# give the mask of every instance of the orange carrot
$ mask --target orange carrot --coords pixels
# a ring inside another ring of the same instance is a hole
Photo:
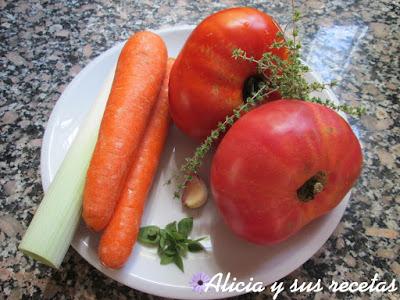
[[[103,233],[100,242],[98,250],[98,254],[103,264],[111,268],[120,268],[127,260],[132,250],[138,234],[145,202],[154,176],[156,172],[161,154],[167,135],[170,121],[168,99],[168,91],[169,73],[174,61],[173,59],[168,59],[166,75],[156,104],[149,123],[139,149],[137,157],[130,171],[128,178],[113,216],[110,222]]]
[[[166,70],[167,52],[164,42],[158,35],[146,31],[137,33],[130,37],[123,48],[119,57],[113,83],[101,124],[97,143],[88,169],[83,198],[83,218],[88,227],[96,231],[104,229],[111,219],[114,209],[123,187],[131,164],[143,136],[151,114],[152,109],[157,99]]]

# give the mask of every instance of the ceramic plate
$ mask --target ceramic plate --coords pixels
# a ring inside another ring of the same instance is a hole
[[[303,264],[323,245],[332,233],[343,215],[349,195],[330,213],[313,222],[287,241],[277,245],[265,247],[251,244],[239,239],[230,232],[217,214],[212,198],[202,209],[194,211],[185,211],[178,200],[173,199],[173,186],[164,185],[171,175],[192,152],[196,145],[175,128],[171,127],[159,170],[150,193],[142,221],[143,225],[157,224],[161,226],[191,214],[194,218],[193,237],[208,235],[211,237],[203,243],[207,249],[206,253],[189,254],[184,261],[185,269],[184,274],[174,265],[161,266],[155,249],[137,244],[126,265],[121,270],[110,270],[101,265],[96,254],[99,235],[91,232],[81,223],[71,244],[86,260],[104,274],[132,288],[148,293],[160,296],[184,299],[201,299],[222,298],[241,294],[236,292],[230,293],[215,292],[199,293],[192,291],[189,282],[194,274],[202,271],[210,276],[220,272],[230,273],[239,280],[249,282],[251,277],[268,285],[282,278]],[[121,42],[102,54],[94,60],[76,76],[66,89],[56,104],[48,122],[43,141],[41,157],[42,186],[47,189],[78,130],[81,123],[100,91],[108,74],[115,65],[123,44]],[[176,56],[194,27],[188,26],[155,31],[166,41],[170,56]],[[324,91],[324,97],[337,101],[331,91]],[[205,165],[203,177],[207,179],[208,160]],[[316,77],[311,73],[309,78]]]

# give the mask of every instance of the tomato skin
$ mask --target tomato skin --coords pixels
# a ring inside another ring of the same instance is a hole
[[[359,142],[347,122],[335,112],[321,105],[297,100],[278,100],[263,105],[245,115],[235,123],[222,140],[213,159],[211,170],[211,190],[222,217],[234,233],[247,240],[259,244],[270,244],[283,241],[295,233],[312,220],[321,216],[337,206],[355,182],[361,171],[362,154]],[[307,202],[298,199],[297,190],[310,178],[320,171],[326,172],[327,182],[322,192],[316,194],[314,199]]]
[[[245,80],[249,77],[257,74],[256,65],[242,60],[232,58],[232,52],[236,47],[245,50],[249,56],[259,59],[264,52],[271,51],[270,46],[276,38],[276,34],[280,29],[276,22],[268,15],[254,8],[241,7],[223,10],[207,17],[194,29],[177,58],[171,72],[169,87],[170,111],[175,124],[188,135],[196,139],[202,139],[208,136],[213,128],[215,129],[219,121],[223,121],[227,115],[231,113],[234,108],[243,103],[242,91]],[[285,59],[288,54],[284,48],[278,50],[274,49],[272,52]]]

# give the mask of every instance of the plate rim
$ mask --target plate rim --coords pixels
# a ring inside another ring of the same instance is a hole
[[[103,266],[97,261],[87,252],[81,249],[82,240],[78,245],[74,238],[71,244],[72,248],[93,267],[106,276],[124,285],[142,292],[154,295],[168,298],[189,299],[215,299],[238,296],[247,292],[222,293],[212,293],[212,298],[210,298],[211,294],[207,293],[199,294],[193,292],[190,288],[174,287],[174,290],[179,289],[185,291],[190,289],[191,294],[172,291],[165,285],[143,278],[135,274],[131,274],[135,279],[135,281],[126,281],[118,270],[112,270]],[[45,127],[40,155],[40,164],[41,182],[45,193],[50,183],[50,175],[47,171],[49,164],[48,158],[50,150],[49,149],[52,131],[59,111],[64,103],[68,98],[69,93],[73,90],[75,85],[86,75],[100,62],[109,56],[113,55],[127,40],[116,43],[111,47],[94,58],[71,80],[56,102],[51,112]],[[339,213],[338,221],[335,226],[331,226],[329,233],[326,238],[309,252],[301,257],[293,270],[289,271],[284,271],[275,274],[276,281],[280,280],[298,268],[314,256],[317,251],[325,244],[341,221],[350,198],[351,190],[348,193],[335,208]],[[164,27],[157,29],[147,29],[160,35],[172,32],[193,30],[196,25],[178,25],[180,26]],[[329,87],[325,91],[330,99],[338,103],[337,97]],[[318,73],[311,71],[311,75],[317,80],[321,82],[321,78]],[[347,122],[346,116],[342,115]]]

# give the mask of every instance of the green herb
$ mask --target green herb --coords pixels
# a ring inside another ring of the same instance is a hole
[[[180,198],[182,192],[194,174],[197,174],[205,156],[210,150],[214,142],[234,124],[243,114],[264,101],[268,95],[274,92],[279,92],[282,99],[299,99],[310,102],[322,104],[332,109],[340,111],[356,116],[360,116],[365,112],[365,108],[355,107],[344,104],[338,105],[329,100],[311,96],[311,93],[315,91],[321,91],[328,87],[336,86],[336,82],[326,83],[313,82],[308,83],[303,75],[311,70],[302,62],[300,53],[301,47],[301,43],[296,39],[298,35],[298,31],[297,22],[301,19],[300,12],[294,9],[294,2],[292,1],[293,14],[292,19],[293,30],[292,31],[292,38],[284,38],[285,34],[282,32],[278,32],[275,40],[270,47],[271,51],[277,49],[286,48],[288,55],[287,59],[283,59],[271,52],[265,52],[261,58],[257,59],[248,55],[243,49],[234,49],[232,53],[233,59],[241,59],[253,64],[256,64],[258,75],[261,79],[244,104],[234,109],[232,114],[227,116],[224,121],[219,123],[216,129],[212,130],[210,134],[195,151],[192,157],[187,158],[174,178],[177,183],[177,188],[174,194],[174,198]]]
[[[193,226],[193,219],[191,218],[183,218],[178,224],[178,232],[182,234],[185,238],[187,238],[189,234],[192,230]]]
[[[138,241],[146,245],[153,245],[158,247],[157,252],[160,258],[160,264],[165,265],[173,263],[182,271],[184,271],[184,269],[182,257],[186,256],[188,252],[193,252],[206,251],[200,241],[204,239],[205,237],[193,240],[188,237],[193,227],[193,218],[189,218],[184,218],[177,223],[176,221],[170,223],[163,229],[153,225],[142,227],[139,232]]]
[[[147,226],[140,228],[140,229],[138,238],[139,242],[149,244],[156,244],[159,242],[160,236],[159,231],[161,230],[156,226]]]
[[[188,250],[191,252],[196,252],[203,251],[204,249],[203,245],[197,241],[190,241],[188,244]]]

